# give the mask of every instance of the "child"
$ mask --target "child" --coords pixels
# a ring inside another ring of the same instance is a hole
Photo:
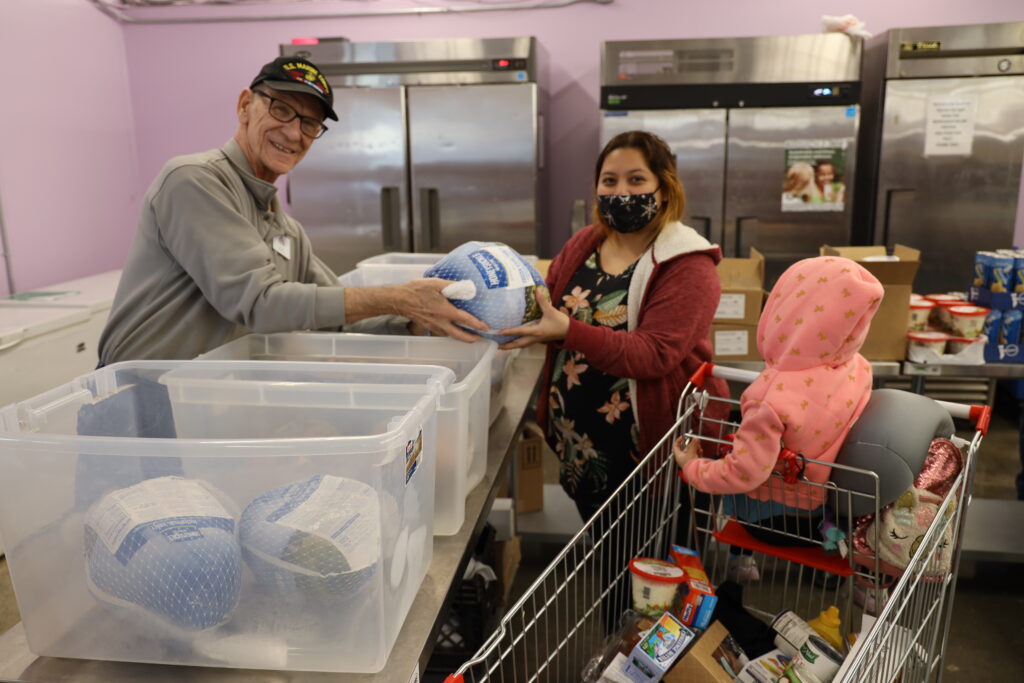
[[[701,457],[696,439],[684,450],[675,443],[675,457],[687,481],[701,491],[718,494],[743,493],[753,499],[781,504],[765,506],[749,500],[756,516],[740,515],[752,522],[791,507],[804,511],[817,509],[824,501],[824,489],[806,482],[823,483],[831,476],[828,466],[807,464],[801,481],[791,484],[768,480],[783,446],[807,458],[832,462],[850,428],[866,405],[872,385],[871,367],[859,352],[884,292],[876,278],[856,262],[840,257],[828,256],[800,260],[785,271],[773,289],[759,320],[757,345],[767,365],[763,373],[742,393],[740,404],[742,419],[730,452],[716,460]]]

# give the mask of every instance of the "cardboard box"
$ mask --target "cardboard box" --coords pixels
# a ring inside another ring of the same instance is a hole
[[[544,482],[543,463],[544,440],[539,427],[535,424],[525,426],[518,444],[515,464],[516,470],[516,510],[518,514],[540,511],[543,507],[543,488]]]
[[[920,251],[897,243],[891,255],[899,257],[899,261],[864,261],[864,257],[888,255],[884,246],[854,246],[836,247],[825,245],[820,248],[820,255],[838,255],[856,261],[875,276],[886,289],[880,306],[873,319],[870,330],[860,353],[869,360],[888,361],[905,359],[907,347],[906,333],[909,323],[909,304],[914,278],[920,264]]]
[[[727,661],[736,675],[746,664],[748,659],[720,622],[715,621],[710,627],[690,648],[686,653],[662,679],[663,683],[733,683],[734,678],[723,667],[722,660]]]
[[[495,568],[502,604],[508,605],[510,591],[521,560],[521,537],[517,535],[508,540],[497,543]]]
[[[714,318],[715,322],[736,325],[757,325],[766,293],[764,289],[765,265],[764,256],[755,249],[751,248],[749,258],[723,258],[717,267],[722,293]]]
[[[732,325],[715,323],[711,325],[710,337],[713,360],[724,361],[758,361],[762,360],[756,344],[757,325]]]

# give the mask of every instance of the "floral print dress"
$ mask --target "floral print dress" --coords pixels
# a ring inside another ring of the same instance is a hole
[[[616,377],[591,366],[583,354],[563,347],[554,355],[549,400],[548,440],[560,462],[560,483],[576,504],[584,520],[588,519],[631,472],[638,461],[638,430],[635,422],[627,378]],[[569,281],[559,307],[570,316],[587,324],[606,326],[613,330],[625,330],[627,326],[627,295],[635,263],[618,275],[609,275],[601,268],[599,252],[595,251]]]

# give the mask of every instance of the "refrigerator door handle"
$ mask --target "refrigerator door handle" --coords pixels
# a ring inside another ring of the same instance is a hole
[[[440,246],[440,214],[439,193],[436,188],[421,188],[419,191],[420,195],[421,241],[423,251],[430,251]]]
[[[881,244],[889,248],[890,223],[893,195],[897,193],[911,193],[916,192],[916,188],[893,188],[887,190],[885,195],[884,216],[881,239]]]
[[[381,190],[381,209],[382,243],[385,251],[404,251],[401,236],[401,217],[400,194],[399,188],[395,186],[383,186]]]
[[[734,255],[741,258],[744,256],[740,252],[742,240],[742,230],[744,221],[756,221],[759,219],[755,216],[737,216],[735,220],[735,232]]]
[[[703,222],[703,232],[701,233],[706,239],[711,240],[712,218],[708,216],[699,216],[695,215],[690,217],[694,220]]]

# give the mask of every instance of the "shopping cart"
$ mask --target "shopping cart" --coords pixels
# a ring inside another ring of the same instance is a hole
[[[730,509],[723,497],[700,494],[681,481],[671,447],[680,436],[685,443],[698,438],[707,450],[730,445],[728,436],[738,429],[738,401],[712,396],[702,388],[708,375],[749,383],[758,374],[705,364],[692,378],[679,399],[678,420],[508,612],[476,654],[446,679],[446,683],[581,681],[585,669],[593,669],[592,658],[607,646],[607,636],[630,603],[628,560],[634,557],[666,557],[673,542],[697,548],[714,586],[725,579],[731,545],[751,551],[760,571],[760,580],[744,587],[744,607],[765,618],[787,608],[808,619],[829,605],[842,606],[844,635],[859,631],[863,613],[876,613],[874,624],[860,633],[858,647],[848,655],[836,680],[877,683],[901,676],[904,683],[941,678],[941,657],[945,649],[959,563],[960,540],[977,451],[988,426],[990,408],[940,402],[954,417],[970,420],[975,426],[969,439],[954,437],[964,452],[966,464],[901,577],[885,577],[877,566],[864,566],[854,560],[854,553],[828,552],[819,534],[801,519],[770,518],[770,524],[742,521],[739,511]],[[873,495],[876,517],[878,509],[878,479],[876,473],[846,468],[868,483],[844,490],[830,481],[820,485],[820,493],[833,506]],[[944,538],[952,540],[951,570],[936,576],[932,562]],[[761,531],[805,542],[805,547],[778,546],[755,539],[758,523]],[[731,418],[719,420],[704,417],[707,407],[716,400],[729,404]],[[792,473],[772,472],[778,485],[791,485]],[[851,538],[853,520],[838,524]],[[841,465],[809,461],[805,463],[843,469]]]

